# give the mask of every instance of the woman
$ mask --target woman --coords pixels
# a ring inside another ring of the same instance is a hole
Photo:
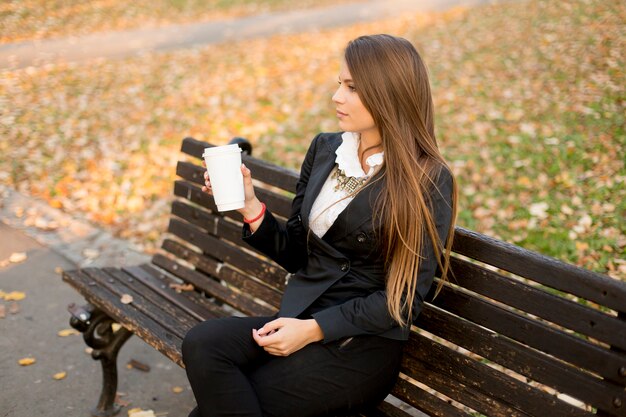
[[[414,47],[405,39],[384,35],[362,36],[348,43],[339,76],[339,86],[333,97],[342,133],[320,134],[313,141],[304,160],[287,225],[280,225],[255,195],[250,171],[242,164],[246,198],[245,208],[239,210],[244,218],[243,240],[266,254],[291,273],[277,317],[228,318],[205,321],[192,329],[183,342],[183,360],[198,406],[189,416],[294,416],[350,414],[382,401],[392,387],[398,375],[403,345],[430,289],[438,265],[445,280],[448,268],[456,201],[454,179],[438,149],[434,133],[433,106],[426,68]],[[206,174],[204,191],[211,193],[211,185]]]

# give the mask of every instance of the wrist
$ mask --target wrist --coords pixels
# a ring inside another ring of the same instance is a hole
[[[322,330],[321,328],[315,319],[308,319],[309,325],[309,332],[311,340],[314,342],[322,341],[324,339],[324,335]]]
[[[262,203],[257,199],[259,198],[254,198],[251,202],[246,202],[244,207],[239,211],[242,215],[244,219],[251,219],[256,217],[263,211],[263,207]]]

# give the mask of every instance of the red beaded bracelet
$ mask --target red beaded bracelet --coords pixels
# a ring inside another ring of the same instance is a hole
[[[248,219],[244,218],[243,221],[245,223],[250,224],[255,222],[261,218],[265,213],[266,211],[266,207],[265,203],[261,203],[262,207],[262,209],[259,215],[256,217],[252,219]]]

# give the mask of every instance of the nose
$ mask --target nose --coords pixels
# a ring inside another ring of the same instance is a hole
[[[339,87],[333,95],[332,97],[332,101],[336,103],[342,103],[343,101],[343,97],[341,93],[341,87]]]

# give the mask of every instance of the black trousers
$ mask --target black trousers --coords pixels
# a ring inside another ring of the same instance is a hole
[[[198,405],[188,417],[237,416],[307,416],[342,415],[375,405],[384,399],[393,386],[399,371],[403,342],[375,336],[359,336],[326,344],[313,343],[286,357],[269,355],[255,343],[252,337],[252,328],[258,329],[275,317],[233,317],[204,321],[190,330],[183,341],[182,352],[187,374]]]

